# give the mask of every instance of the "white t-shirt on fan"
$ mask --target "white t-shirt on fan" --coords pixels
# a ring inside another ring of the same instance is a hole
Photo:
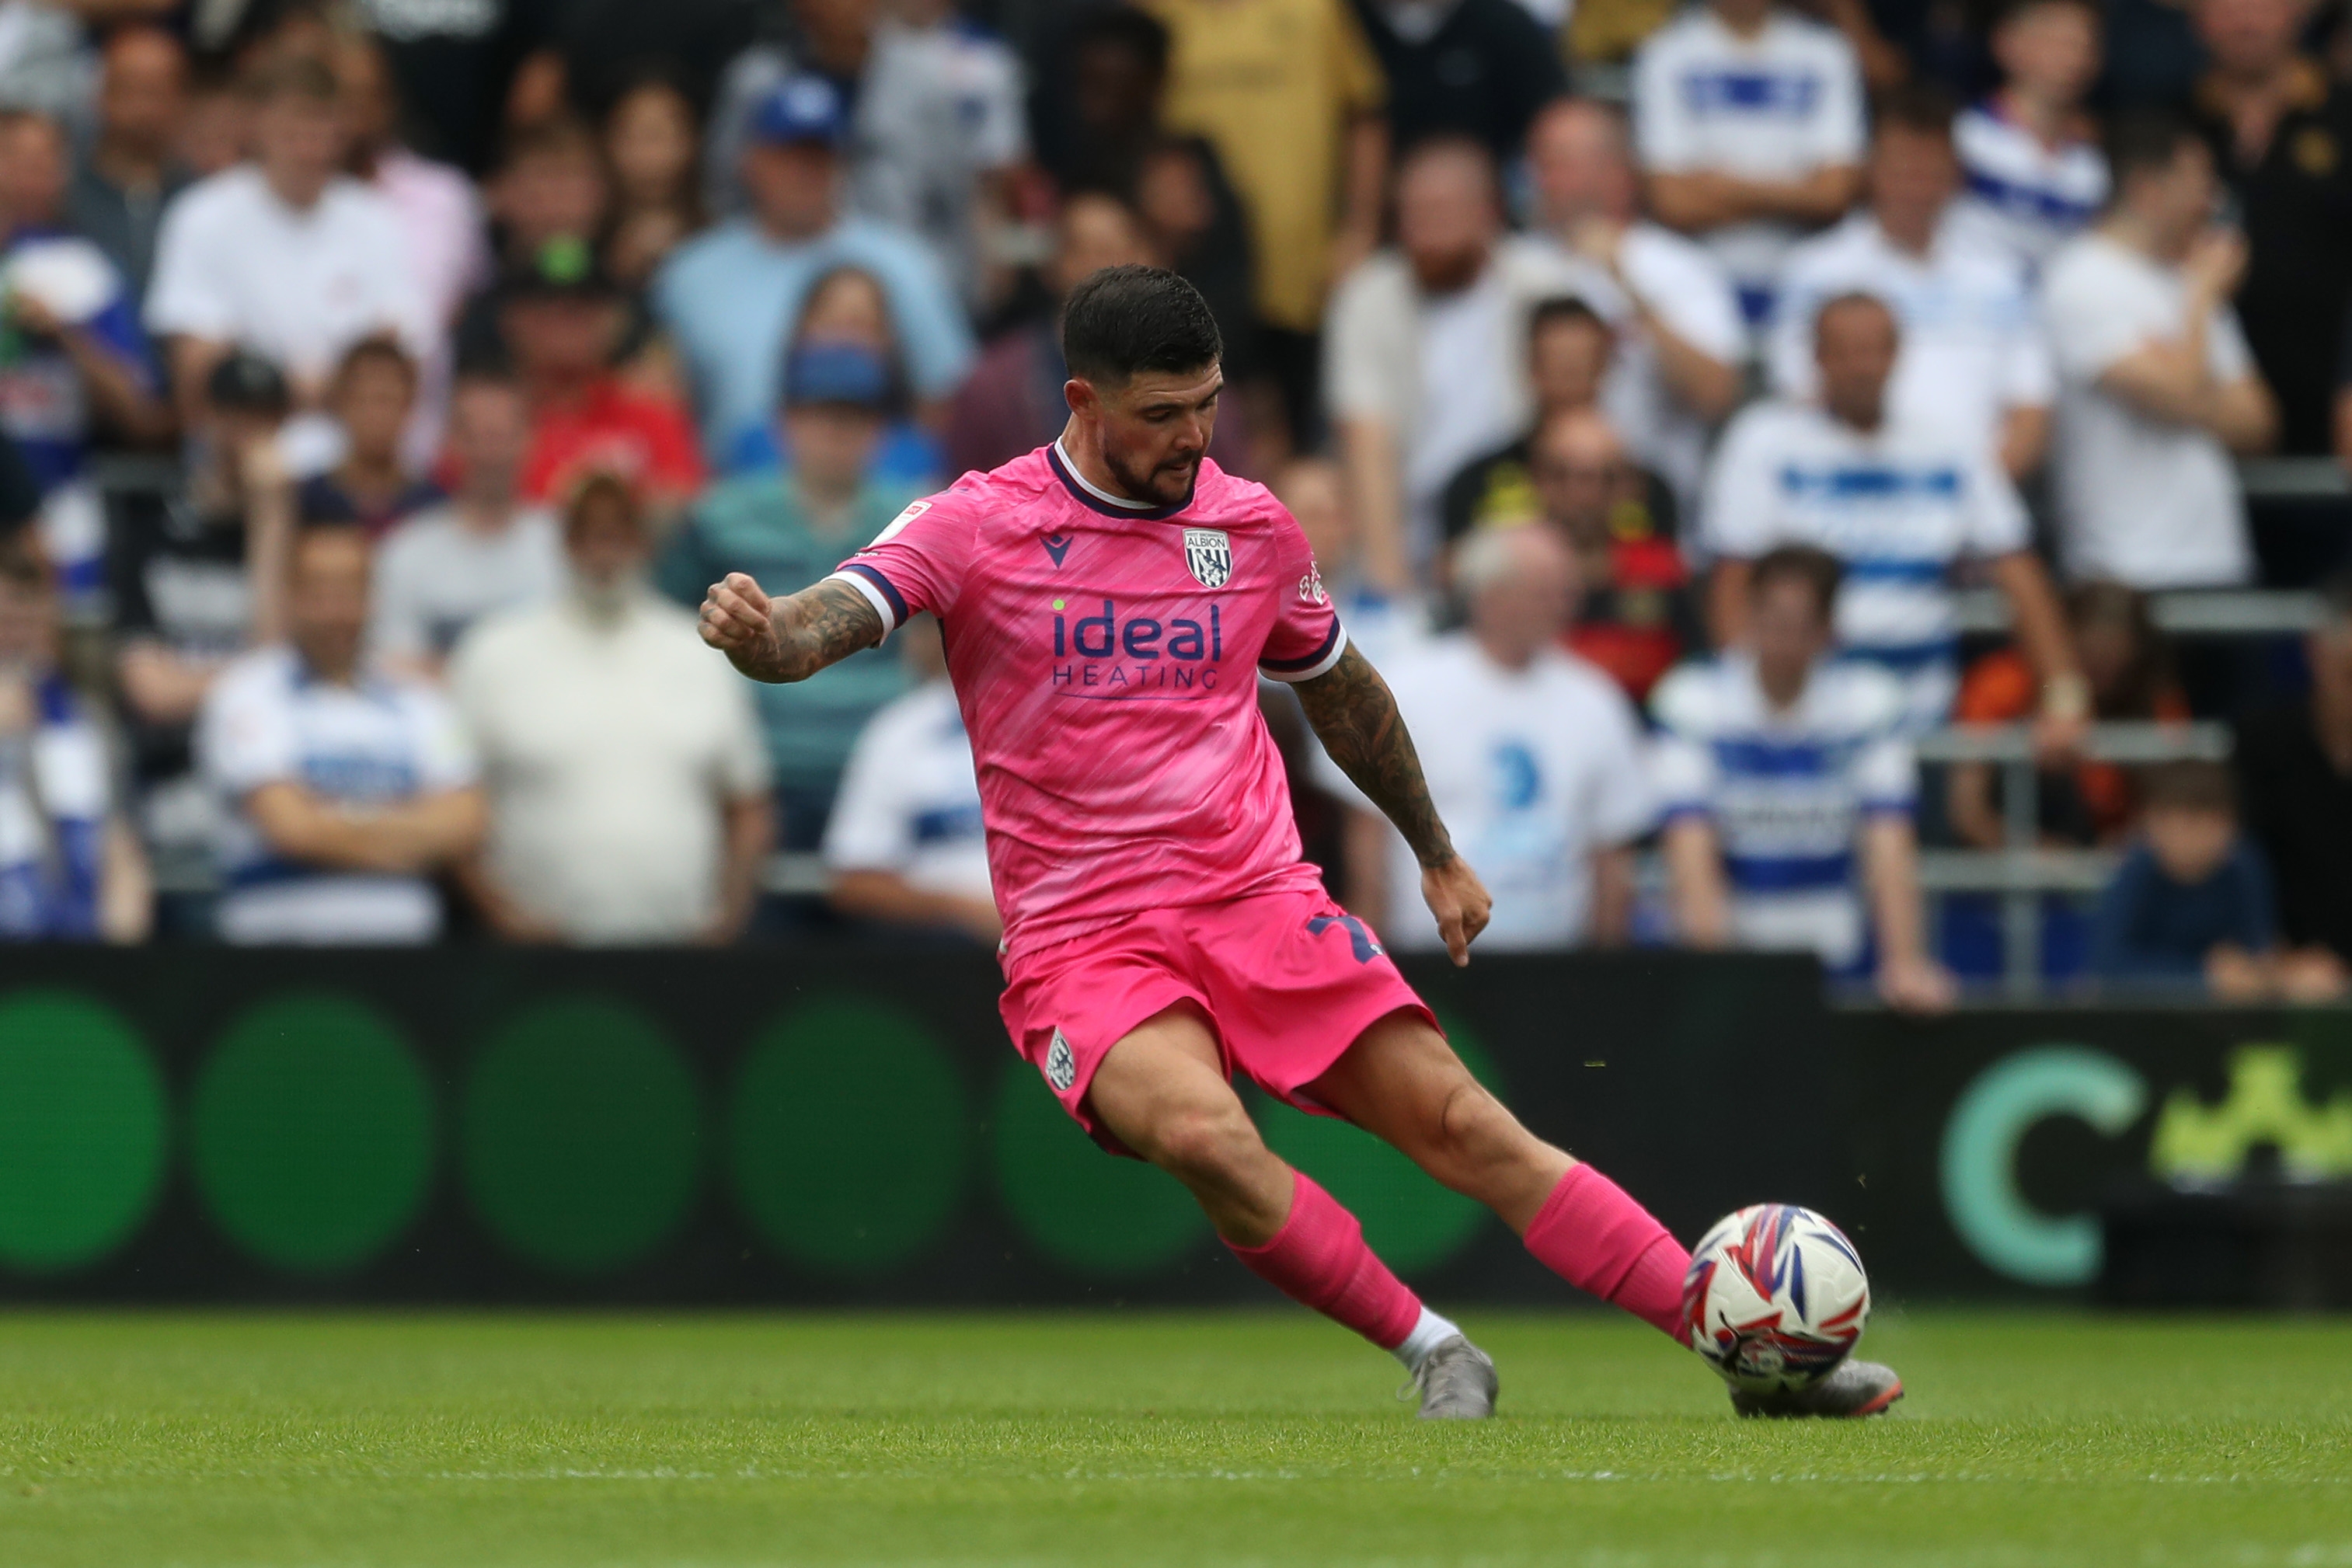
[[[2220,438],[2201,428],[2154,418],[2098,386],[2098,379],[2119,362],[2152,344],[2179,338],[2185,329],[2186,289],[2180,271],[2095,232],[2060,250],[2046,274],[2043,309],[2062,381],[2053,453],[2063,564],[2074,579],[2105,578],[2143,589],[2240,585],[2253,574],[2243,503],[2231,457]],[[2253,360],[2231,309],[2216,306],[2205,327],[2209,374],[2225,384],[2252,374]]]
[[[1535,949],[1570,946],[1585,939],[1591,918],[1593,853],[1631,842],[1648,829],[1653,816],[1637,720],[1622,692],[1606,675],[1574,655],[1547,648],[1523,671],[1497,666],[1469,634],[1456,632],[1402,658],[1386,673],[1402,716],[1415,738],[1433,802],[1495,900],[1492,923],[1480,940],[1482,949]],[[1386,942],[1399,950],[1438,951],[1444,945],[1422,900],[1420,867],[1408,847],[1391,829]],[[1320,781],[1353,805],[1371,807],[1326,757],[1318,763]]]

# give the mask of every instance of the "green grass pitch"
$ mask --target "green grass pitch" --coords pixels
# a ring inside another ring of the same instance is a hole
[[[1465,1314],[1502,1366],[1505,1418],[1480,1426],[1424,1426],[1391,1400],[1393,1363],[1305,1313],[946,1317],[0,1314],[0,1564],[7,1568],[635,1568],[794,1564],[1573,1564],[1601,1568],[1797,1568],[1797,1564],[2226,1564],[2232,1568],[2352,1568],[2352,1322],[1883,1313],[1865,1345],[1903,1368],[1913,1394],[1891,1419],[1848,1425],[1738,1423],[1706,1369],[1640,1326],[1595,1315]]]

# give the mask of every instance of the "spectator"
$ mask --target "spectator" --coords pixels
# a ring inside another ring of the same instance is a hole
[[[711,205],[729,212],[743,205],[742,156],[760,137],[757,121],[775,92],[794,77],[825,81],[845,102],[842,148],[849,208],[868,220],[919,237],[948,269],[962,300],[977,306],[987,297],[983,258],[1008,209],[1010,178],[1029,157],[1021,66],[1006,44],[957,16],[953,0],[910,0],[887,8],[877,0],[799,0],[792,8],[793,39],[789,45],[756,44],[728,66],[708,161]]]
[[[282,367],[300,408],[316,406],[343,351],[362,337],[389,331],[421,358],[435,340],[429,305],[408,264],[409,251],[397,212],[379,195],[341,174],[348,142],[338,82],[321,63],[297,56],[272,68],[258,85],[254,122],[255,161],[200,181],[173,202],[159,234],[154,279],[146,303],[147,325],[171,341],[173,384],[194,416],[210,369],[236,346],[247,347]]]
[[[1814,396],[1813,315],[1825,300],[1854,292],[1869,292],[1892,306],[1901,325],[1902,347],[1888,395],[1892,418],[1939,429],[1996,458],[2013,480],[2038,469],[2046,447],[2054,374],[2022,262],[1974,237],[1956,210],[1961,172],[1952,146],[1952,103],[1937,89],[1920,87],[1890,94],[1879,105],[1867,168],[1869,205],[1837,227],[1793,248],[1785,265],[1771,344],[1771,373],[1779,391],[1794,397]]]
[[[1506,950],[1622,942],[1628,934],[1633,890],[1632,845],[1652,824],[1635,713],[1608,677],[1558,646],[1573,615],[1577,590],[1573,557],[1549,531],[1524,527],[1476,534],[1461,553],[1456,574],[1470,606],[1468,629],[1437,640],[1388,671],[1399,709],[1419,744],[1432,799],[1495,896],[1493,920],[1481,942]],[[1438,933],[1420,917],[1422,869],[1392,826],[1332,769],[1324,783],[1349,802],[1348,878],[1355,911],[1400,949],[1440,951]]]
[[[1225,347],[1223,365],[1228,379],[1260,405],[1252,427],[1270,436],[1277,434],[1286,454],[1301,435],[1291,426],[1277,387],[1264,380],[1257,350],[1253,266],[1245,219],[1212,147],[1199,136],[1166,136],[1152,143],[1142,155],[1131,187],[1136,212],[1167,257],[1169,266],[1194,285],[1216,319]]]
[[[771,840],[767,770],[747,684],[701,644],[692,616],[646,591],[643,581],[649,547],[643,508],[625,480],[599,474],[583,482],[564,514],[570,584],[558,601],[491,617],[466,635],[450,664],[451,689],[481,752],[491,805],[488,843],[463,879],[493,930],[509,940],[599,943],[729,942],[743,929]]]
[[[940,442],[910,416],[901,354],[882,283],[872,274],[854,265],[841,265],[824,273],[807,289],[799,316],[786,340],[791,350],[818,346],[848,346],[877,356],[886,368],[885,434],[871,461],[876,479],[928,489],[935,488],[943,462]],[[730,471],[741,472],[773,468],[789,461],[789,454],[777,448],[777,428],[765,425],[745,434],[732,456]]]
[[[946,677],[944,651],[936,620],[923,615],[901,629],[901,654],[915,687],[875,713],[851,752],[823,844],[832,906],[843,915],[888,927],[960,932],[992,951],[1003,933],[1002,921],[993,900],[974,763],[955,694]]]
[[[1815,313],[1813,331],[1820,387],[1819,405],[1784,400],[1754,405],[1733,421],[1717,456],[1707,496],[1705,528],[1716,562],[1709,606],[1718,645],[1739,643],[1748,632],[1750,563],[1777,544],[1808,544],[1839,557],[1851,581],[1837,603],[1837,632],[1843,650],[1876,663],[1901,679],[1909,725],[1925,730],[1944,722],[1958,689],[1958,628],[1948,578],[1963,557],[1982,560],[2010,604],[2019,639],[2041,684],[2046,743],[2069,744],[2087,713],[2088,699],[2048,576],[2031,549],[2027,517],[2007,476],[1972,435],[1898,418],[1886,395],[1901,338],[1892,310],[1872,295],[1846,294],[1827,300]]]
[[[2072,587],[2063,599],[2070,635],[2088,688],[2092,720],[2102,722],[2186,722],[2191,716],[2188,701],[2173,674],[2169,651],[2155,626],[2145,596],[2117,584],[2092,582]],[[2115,843],[2134,826],[2139,805],[2136,782],[2128,771],[2112,763],[2053,758],[2042,768],[2036,792],[2039,833],[2044,840],[2085,847]],[[1962,724],[2007,724],[2031,721],[2038,711],[2037,685],[2030,665],[2015,648],[2004,648],[1979,658],[1967,671],[1953,718]],[[1981,848],[2001,848],[2009,840],[1999,773],[1988,763],[1956,763],[1949,772],[1947,816],[1961,841]]]
[[[1430,567],[1441,539],[1444,485],[1466,462],[1508,440],[1528,425],[1531,400],[1523,351],[1528,320],[1540,299],[1574,289],[1574,270],[1549,244],[1505,232],[1494,164],[1479,142],[1442,137],[1410,152],[1398,171],[1397,248],[1377,254],[1348,276],[1334,295],[1326,341],[1326,391],[1363,534],[1366,575],[1385,593],[1407,593]]]
[[[123,278],[132,300],[143,300],[152,272],[162,213],[192,177],[175,155],[173,141],[186,100],[186,62],[184,48],[172,34],[160,27],[139,25],[115,29],[103,46],[96,132],[67,194],[67,226],[97,243]]]
[[[1256,358],[1276,384],[1294,447],[1306,450],[1318,443],[1324,396],[1318,392],[1327,289],[1370,255],[1379,243],[1389,158],[1382,74],[1347,0],[1150,0],[1147,6],[1167,27],[1165,124],[1171,132],[1205,137],[1232,184],[1245,215],[1255,281]]]
[[[402,456],[402,440],[418,396],[419,367],[395,339],[381,335],[362,340],[344,353],[336,369],[326,402],[342,434],[343,456],[334,468],[302,481],[297,493],[298,513],[304,523],[348,523],[362,527],[372,540],[378,539],[409,515],[442,500],[440,489],[412,475]]]
[[[0,542],[0,941],[142,941],[152,919],[145,857],[117,801],[105,733],[99,720],[58,668],[58,605],[51,575],[21,540]]]
[[[456,491],[445,503],[418,511],[387,536],[381,549],[370,647],[387,666],[437,680],[451,649],[473,624],[493,614],[532,607],[554,599],[562,584],[561,528],[551,508],[524,501],[519,487],[531,432],[527,404],[515,379],[496,370],[478,369],[461,374],[453,392],[449,437]]]
[[[1963,111],[1954,124],[1953,140],[1969,197],[1966,209],[1981,232],[2038,273],[2061,246],[2091,223],[2107,199],[2110,179],[2083,101],[2099,70],[2103,21],[2097,0],[2011,0],[1992,27],[1991,47],[2002,82],[1984,101]]]
[[[1376,664],[1385,666],[1392,655],[1401,655],[1424,638],[1429,632],[1425,614],[1417,597],[1396,598],[1373,587],[1363,574],[1358,531],[1349,509],[1344,472],[1338,464],[1322,458],[1293,458],[1276,470],[1269,487],[1299,524],[1307,539],[1319,576],[1354,646],[1360,647]]]
[[[2255,713],[2242,727],[2236,760],[2247,827],[2276,875],[2279,920],[2285,940],[2297,948],[2320,946],[2352,963],[2352,577],[2338,576],[2327,584],[2326,622],[2304,639],[2312,684],[2308,697]]]
[[[1642,461],[1666,477],[1685,511],[1696,506],[1710,431],[1738,403],[1747,336],[1736,294],[1721,265],[1703,247],[1640,215],[1640,175],[1633,165],[1626,123],[1619,110],[1593,100],[1557,101],[1538,119],[1528,139],[1528,159],[1543,225],[1558,244],[1591,265],[1581,290],[1615,329],[1618,346],[1604,405]]]
[[[8,26],[0,35],[0,102],[79,124],[85,123],[93,85],[82,17],[78,11],[94,11],[93,21],[104,18],[110,7],[101,4],[46,3],[42,0],[21,0],[9,7]]]
[[[576,119],[562,117],[519,128],[506,142],[498,168],[487,188],[488,213],[497,226],[499,262],[509,267],[530,260],[554,241],[592,242],[605,230],[614,203],[611,181],[597,139]]]
[[[221,64],[192,73],[172,141],[172,157],[194,181],[205,179],[236,168],[248,154],[255,116],[253,104],[233,70]],[[162,242],[159,224],[156,243]]]
[[[2214,63],[2195,93],[2196,116],[2244,229],[2248,263],[2235,298],[2247,344],[2278,405],[2279,450],[2302,457],[2328,453],[2337,346],[2315,325],[2339,321],[2352,297],[2352,88],[2331,79],[2321,59],[2302,51],[2301,37],[2312,8],[2301,0],[2196,0],[2196,27]]]
[[[1539,426],[1532,448],[1531,472],[1544,521],[1559,533],[1576,558],[1583,599],[1566,637],[1566,647],[1613,679],[1636,703],[1644,701],[1658,679],[1702,640],[1691,595],[1689,572],[1677,543],[1677,520],[1672,492],[1658,477],[1637,468],[1611,422],[1595,409],[1582,408],[1556,413]]]
[[[752,210],[679,247],[659,270],[653,287],[656,311],[676,340],[696,390],[705,450],[721,458],[777,405],[777,377],[791,325],[811,284],[830,267],[853,263],[882,279],[898,339],[905,346],[919,413],[934,423],[970,367],[975,349],[958,300],[919,237],[869,218],[844,216],[837,205],[838,145],[848,125],[839,90],[816,77],[796,77],[775,89],[758,108],[740,163]]]
[[[2179,762],[2149,770],[2142,838],[2126,858],[2099,900],[2092,931],[2093,972],[2107,983],[2198,986],[2218,1000],[2250,1004],[2272,1000],[2320,1001],[2340,994],[2347,980],[2343,963],[2325,949],[2278,951],[2270,872],[2259,849],[2240,833],[2230,773],[2220,763]]]
[[[499,288],[498,320],[532,410],[532,440],[522,479],[524,496],[539,502],[564,497],[584,473],[607,470],[628,479],[657,510],[667,513],[682,506],[701,489],[704,472],[691,422],[677,405],[625,384],[611,366],[627,323],[626,300],[586,243],[551,240],[536,258],[510,268]]]
[[[621,94],[604,118],[603,132],[606,162],[612,172],[615,210],[605,247],[607,268],[631,288],[648,284],[662,259],[704,225],[697,176],[699,155],[699,128],[694,105],[668,76],[655,73],[638,79]]]
[[[494,268],[482,233],[485,215],[472,182],[457,168],[420,156],[400,140],[401,101],[387,45],[370,34],[350,34],[339,38],[334,57],[350,139],[349,169],[353,177],[376,192],[397,215],[406,246],[408,269],[424,294],[437,348],[470,293],[490,280]]]
[[[1862,81],[1854,50],[1839,34],[1764,0],[1710,0],[1686,10],[1643,45],[1635,61],[1633,92],[1636,145],[1654,211],[1661,221],[1702,241],[1732,277],[1747,321],[1759,328],[1770,317],[1777,275],[1787,252],[1802,234],[1842,217],[1857,193],[1865,138]]]
[[[1557,415],[1596,407],[1613,363],[1614,333],[1583,298],[1562,295],[1539,300],[1529,315],[1528,329],[1528,380],[1535,410],[1529,426],[1506,444],[1470,460],[1448,480],[1441,500],[1444,537],[1449,545],[1482,527],[1511,525],[1534,521],[1543,510],[1531,477],[1533,434]]]
[[[1900,688],[1874,666],[1829,658],[1840,567],[1834,557],[1807,546],[1781,546],[1759,560],[1744,582],[1753,629],[1750,643],[1674,672],[1660,684],[1651,705],[1662,732],[1654,755],[1654,778],[1665,820],[1664,844],[1675,914],[1683,940],[1691,946],[1811,950],[1835,975],[1857,973],[1874,955],[1877,993],[1905,1010],[1940,1011],[1953,1001],[1953,981],[1926,952],[1913,823],[1916,789],[1915,761],[1901,737],[1905,699]]]
[[[5,268],[6,320],[16,331],[0,366],[0,425],[29,464],[41,494],[43,547],[71,607],[87,612],[103,586],[104,531],[100,500],[85,478],[86,457],[101,424],[132,441],[153,440],[169,432],[169,412],[155,395],[149,348],[122,279],[98,246],[62,228],[62,209],[69,174],[69,150],[58,123],[32,110],[0,109],[0,268]]]
[[[816,345],[795,352],[785,371],[780,437],[795,459],[788,472],[728,480],[703,498],[662,557],[656,577],[663,592],[681,605],[699,606],[710,585],[734,571],[751,574],[772,594],[794,593],[831,574],[842,560],[872,542],[914,498],[914,492],[871,479],[871,461],[882,437],[887,368],[869,351],[848,345]],[[814,849],[821,843],[835,791],[857,735],[875,713],[902,691],[905,674],[895,657],[877,647],[848,657],[829,681],[753,687],[776,783],[785,843],[794,849]]]
[[[277,447],[290,400],[284,380],[268,362],[237,353],[215,363],[201,401],[205,411],[184,493],[162,498],[127,491],[110,503],[108,568],[117,640],[114,664],[142,804],[143,834],[160,858],[172,860],[175,874],[212,857],[217,832],[215,799],[192,771],[191,726],[221,668],[245,649],[282,637],[286,555],[295,526],[293,488]]]
[[[2107,113],[2127,115],[2152,110],[2174,111],[2187,102],[2209,62],[2193,21],[2194,0],[2105,0],[2104,68],[2094,97]]]
[[[987,471],[1050,442],[1060,434],[1070,415],[1063,389],[1068,376],[1061,354],[1056,320],[1049,314],[1011,328],[990,343],[952,404],[945,440],[945,472]],[[1108,193],[1081,190],[1066,198],[1055,221],[1055,251],[1045,275],[1056,304],[1078,281],[1108,266],[1159,263],[1161,258],[1133,207]],[[1239,420],[1222,411],[1208,454],[1228,469],[1246,467]]]
[[[196,742],[203,773],[224,799],[230,823],[220,847],[225,889],[215,915],[218,933],[232,943],[379,944],[428,943],[439,935],[443,915],[432,875],[471,851],[484,826],[473,756],[446,702],[429,687],[371,670],[362,656],[369,609],[369,543],[358,527],[332,525],[302,530],[290,544],[288,644],[259,648],[227,668],[205,696]]]
[[[1463,134],[1483,142],[1499,166],[1515,159],[1526,143],[1529,126],[1544,105],[1568,91],[1567,77],[1553,31],[1560,16],[1541,20],[1517,0],[1452,0],[1434,5],[1417,0],[1353,0],[1354,9],[1388,81],[1387,118],[1391,145],[1405,149],[1434,134]]]
[[[2228,302],[2247,268],[2244,241],[2211,220],[2218,191],[2210,153],[2184,122],[2142,115],[2119,123],[2110,142],[2115,196],[2100,225],[2060,251],[2046,276],[2045,317],[2062,378],[2053,467],[2063,564],[2076,579],[2106,578],[2143,589],[2228,585],[2249,580],[2253,565],[2231,454],[2262,451],[2275,437],[2278,416]]]

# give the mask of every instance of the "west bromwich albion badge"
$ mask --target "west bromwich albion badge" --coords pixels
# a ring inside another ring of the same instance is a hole
[[[1184,536],[1186,563],[1192,574],[1202,586],[1212,589],[1221,588],[1231,579],[1233,565],[1229,537],[1224,531],[1209,529],[1187,528]]]

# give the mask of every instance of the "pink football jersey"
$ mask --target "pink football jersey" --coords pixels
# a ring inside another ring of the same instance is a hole
[[[1256,707],[1256,673],[1298,682],[1330,669],[1346,642],[1299,525],[1265,489],[1203,463],[1192,497],[1181,506],[1144,509],[1094,489],[1064,458],[1056,443],[913,505],[835,575],[861,590],[892,629],[924,609],[941,621],[950,673],[973,747],[996,900],[1005,921],[1007,951],[1016,955],[1146,910],[1202,904],[1261,892],[1319,888],[1318,872],[1302,860],[1281,760]]]

